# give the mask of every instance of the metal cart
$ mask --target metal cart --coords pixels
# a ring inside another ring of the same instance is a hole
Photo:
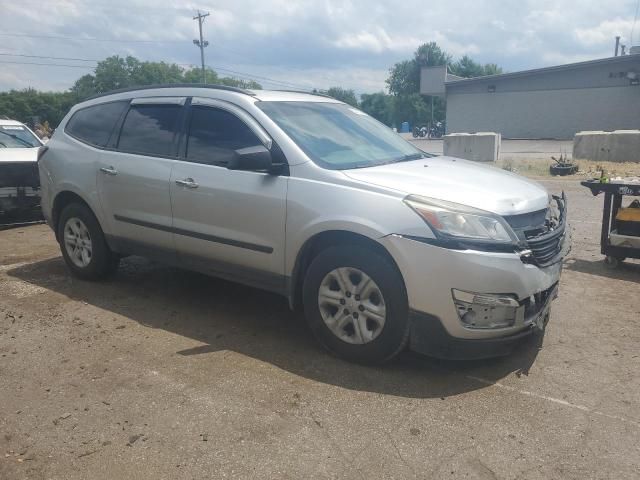
[[[605,264],[614,269],[627,258],[640,258],[640,237],[617,234],[616,217],[621,206],[623,196],[640,196],[640,183],[602,183],[598,180],[581,181],[581,185],[590,189],[593,195],[597,196],[601,192],[605,194],[601,235],[601,253],[606,255]]]

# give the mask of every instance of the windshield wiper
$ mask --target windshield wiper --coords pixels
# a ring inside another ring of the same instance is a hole
[[[391,163],[396,163],[410,161],[426,158],[428,157],[422,153],[416,153],[414,154],[409,154],[399,158],[395,160]]]
[[[0,133],[4,134],[16,140],[24,145],[29,148],[32,148],[36,146],[37,145],[33,145],[25,140],[22,139],[15,135],[0,130]]]

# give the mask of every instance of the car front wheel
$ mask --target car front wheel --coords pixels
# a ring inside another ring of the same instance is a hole
[[[331,247],[318,254],[309,267],[304,281],[303,296],[305,315],[312,332],[328,350],[345,359],[360,363],[380,363],[390,360],[403,350],[408,340],[409,328],[407,297],[402,277],[391,261],[374,249],[351,247]]]

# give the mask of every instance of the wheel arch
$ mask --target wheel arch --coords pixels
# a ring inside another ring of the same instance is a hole
[[[65,207],[73,203],[79,203],[85,205],[94,215],[98,219],[96,213],[89,203],[78,194],[70,190],[63,190],[56,195],[53,202],[53,206],[51,212],[52,217],[51,220],[54,232],[55,232],[56,238],[59,242],[58,233],[58,224],[61,213]]]
[[[339,246],[351,246],[355,245],[371,249],[379,253],[389,261],[402,277],[401,271],[390,252],[381,244],[375,240],[362,234],[344,230],[329,230],[317,233],[306,240],[297,255],[289,281],[288,292],[289,304],[292,309],[298,311],[302,304],[302,286],[306,272],[313,259],[322,251],[330,247]]]

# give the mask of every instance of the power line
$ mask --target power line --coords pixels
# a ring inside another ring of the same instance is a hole
[[[8,61],[0,60],[0,64],[11,64],[24,65],[45,66],[66,67],[73,68],[77,68],[90,69],[92,70],[96,67],[85,65],[69,65],[65,64],[45,63],[18,62],[12,61]]]
[[[243,75],[251,77],[256,80],[260,80],[282,85],[290,87],[301,88],[311,90],[312,88],[308,86],[303,85],[275,79],[268,77],[245,73],[223,67],[217,66],[211,66],[212,69],[216,71],[227,72],[233,74]]]
[[[220,66],[210,66],[214,71],[218,71],[224,74],[229,74],[237,76],[243,79],[261,82],[266,82],[277,86],[306,90],[312,90],[312,87],[305,85],[272,78],[240,71]],[[102,60],[71,57],[59,57],[39,55],[32,55],[16,53],[17,54],[1,52],[0,56],[55,60],[67,60],[85,62],[99,62]],[[26,62],[22,62],[7,60],[0,60],[0,63],[8,64],[23,65],[48,66],[75,68],[84,68],[91,69],[95,66],[75,65],[52,63]],[[192,63],[174,63],[179,66],[194,67]]]
[[[101,60],[91,59],[76,58],[66,57],[62,57],[42,56],[38,55],[16,54],[6,53],[2,52],[4,53],[0,53],[0,56],[23,57],[28,58],[51,59],[60,60],[67,60],[87,62],[98,62]]]
[[[146,44],[155,43],[184,43],[184,40],[150,40],[128,39],[106,39],[87,37],[72,37],[52,35],[20,34],[22,33],[0,33],[0,36],[16,37],[37,38],[58,39],[62,40],[81,41],[109,42],[124,43],[148,43]]]

